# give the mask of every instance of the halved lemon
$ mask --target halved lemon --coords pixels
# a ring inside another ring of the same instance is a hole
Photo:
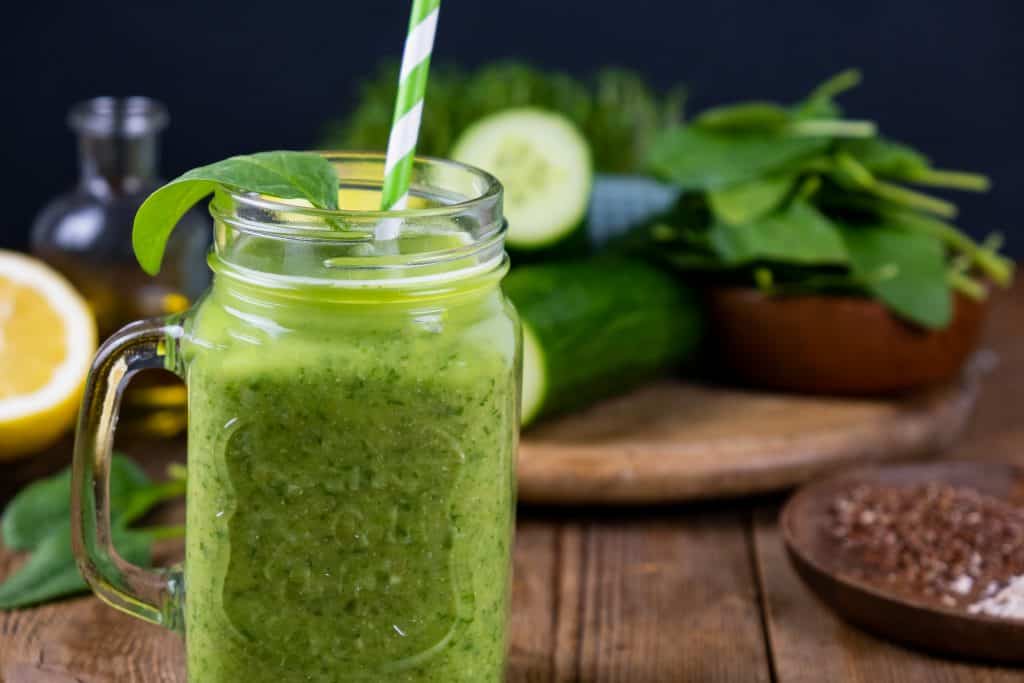
[[[56,441],[73,424],[92,357],[97,348],[97,334],[94,319],[85,301],[63,276],[38,260],[16,253],[0,250],[0,461],[40,450]]]

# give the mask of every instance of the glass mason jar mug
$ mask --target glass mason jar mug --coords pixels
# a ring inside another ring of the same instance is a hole
[[[86,388],[75,451],[73,522],[75,551],[84,575],[101,599],[137,617],[185,632],[189,680],[205,683],[404,681],[503,681],[521,367],[518,319],[499,288],[506,269],[500,184],[482,171],[443,160],[416,160],[409,211],[324,211],[247,194],[220,195],[210,204],[215,223],[214,282],[202,299],[182,317],[129,324],[100,349]],[[110,455],[119,394],[135,371],[167,367],[185,379],[189,395],[187,528],[185,568],[150,572],[119,558],[112,542],[108,490]],[[330,157],[338,171],[342,206],[365,205],[379,197],[384,161],[377,155],[341,154]],[[373,229],[382,219],[399,224],[399,240],[375,243]]]

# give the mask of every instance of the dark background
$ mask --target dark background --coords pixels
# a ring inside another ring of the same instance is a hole
[[[867,82],[844,100],[851,115],[876,119],[885,133],[923,147],[940,166],[985,171],[996,180],[989,196],[960,196],[963,224],[976,234],[1004,230],[1013,254],[1024,256],[1024,237],[1015,236],[1023,107],[1018,86],[1024,59],[1024,3],[1019,0],[890,0],[767,2],[760,0],[618,0],[512,0],[505,2],[447,0],[442,8],[436,55],[471,66],[498,57],[518,57],[583,75],[602,64],[636,67],[662,87],[681,80],[690,86],[692,108],[748,97],[795,99],[820,80],[848,66],[862,67]],[[4,72],[6,134],[0,171],[7,194],[0,231],[0,246],[24,247],[32,216],[50,197],[72,185],[76,176],[75,147],[63,119],[71,103],[98,94],[145,94],[164,100],[172,113],[172,125],[165,135],[162,168],[166,176],[233,154],[275,148],[302,148],[313,144],[325,120],[349,107],[359,76],[371,70],[379,58],[400,53],[409,4],[402,0],[317,1],[215,0],[86,0],[47,2],[18,3],[17,19],[8,15],[0,51]]]

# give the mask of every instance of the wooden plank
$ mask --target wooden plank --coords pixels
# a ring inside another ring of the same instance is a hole
[[[858,683],[1021,683],[1024,674],[1018,670],[953,661],[917,652],[883,641],[840,621],[805,588],[789,564],[776,523],[777,509],[773,506],[759,511],[755,520],[754,544],[764,609],[776,680],[780,683],[819,683],[823,681],[839,681]]]
[[[183,650],[180,640],[175,634],[135,620],[110,608],[93,598],[81,598],[32,610],[6,613],[0,621],[0,679],[6,683],[42,683],[50,681],[78,681],[82,683],[185,683]]]
[[[554,526],[532,521],[525,521],[518,524],[513,568],[512,611],[510,620],[509,683],[546,683],[553,679],[552,649],[555,638],[555,625],[551,606],[557,591],[558,547],[558,530]]]
[[[581,536],[580,525],[534,515],[521,519],[517,529],[510,635],[509,683],[565,683],[575,680],[577,645],[579,638],[579,576],[581,555],[580,546]]]
[[[683,513],[618,513],[583,527],[580,569],[580,600],[577,680],[592,683],[677,683],[682,681],[754,683],[771,680],[742,512],[689,508]]]

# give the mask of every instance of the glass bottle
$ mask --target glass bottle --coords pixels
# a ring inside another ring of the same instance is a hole
[[[500,683],[504,678],[521,368],[519,319],[499,287],[506,268],[500,185],[488,173],[450,162],[420,158],[413,166],[413,209],[394,212],[308,209],[247,194],[223,193],[214,198],[215,250],[209,261],[215,273],[209,292],[184,314],[131,324],[100,349],[84,397],[76,443],[72,508],[75,552],[84,575],[101,598],[127,613],[184,632],[190,681],[209,683],[309,681],[428,681]],[[136,371],[159,367],[172,369],[187,381],[189,395],[187,532],[184,571],[135,568],[117,555],[109,521],[109,456],[120,391]],[[379,196],[385,167],[382,155],[332,154],[341,182],[342,206],[357,204],[359,195]],[[382,219],[400,223],[398,240],[375,243],[374,228]]]
[[[145,97],[99,97],[72,106],[67,121],[78,137],[80,177],[77,187],[51,201],[37,216],[31,234],[31,251],[65,274],[87,300],[96,317],[101,340],[132,320],[184,311],[209,282],[204,256],[209,243],[210,221],[197,209],[188,213],[176,229],[162,272],[156,279],[143,273],[131,250],[131,232],[135,212],[151,191],[164,184],[157,174],[159,135],[169,122],[168,113],[161,103]],[[162,377],[148,377],[126,395],[125,419],[130,430],[162,435],[178,433],[185,425],[185,392],[179,381],[168,373]]]

